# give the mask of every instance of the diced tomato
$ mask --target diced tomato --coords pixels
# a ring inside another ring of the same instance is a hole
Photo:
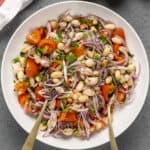
[[[28,87],[29,87],[29,82],[21,81],[20,81],[16,83],[15,86],[15,91],[22,93],[25,93],[26,92]]]
[[[38,46],[43,49],[43,53],[46,54],[48,54],[54,51],[57,47],[57,46],[56,42],[52,39],[43,39],[39,42]]]
[[[118,54],[120,45],[116,44],[113,44],[113,52],[116,54]]]
[[[102,95],[104,98],[107,103],[109,100],[109,95],[113,93],[114,91],[114,86],[113,85],[105,84],[103,85],[102,85],[101,89]]]
[[[99,34],[107,37],[108,36],[111,34],[111,31],[107,30],[101,30],[99,33]]]
[[[31,105],[28,104],[30,103],[25,103],[24,108],[25,113],[30,114],[28,115],[33,115]]]
[[[84,54],[85,50],[85,46],[83,45],[81,45],[81,46],[77,48],[73,48],[72,51],[77,57],[79,57]]]
[[[123,38],[124,39],[125,39],[125,35],[124,30],[123,28],[118,28],[112,32],[112,37],[116,36],[117,35]]]
[[[73,112],[61,112],[60,116],[58,120],[64,122],[76,122],[77,120],[76,112],[72,111]]]
[[[61,100],[60,99],[56,99],[56,103],[55,107],[58,109],[62,108],[61,107]]]
[[[38,28],[32,31],[32,32],[27,35],[26,40],[29,44],[37,45],[44,36],[44,32],[45,33],[43,28]]]
[[[35,92],[36,100],[39,101],[44,101],[46,99],[38,92],[43,89],[43,87],[37,86],[35,89],[34,94]]]
[[[28,101],[30,97],[28,93],[24,93],[18,96],[18,102],[19,102],[21,106],[25,106],[23,105]]]
[[[120,91],[118,91],[117,94],[117,101],[120,103],[124,103],[125,102],[126,94]]]
[[[37,63],[36,65],[36,63],[33,59],[29,58],[27,58],[25,70],[25,72],[28,78],[29,77],[33,77],[39,74],[39,68]]]

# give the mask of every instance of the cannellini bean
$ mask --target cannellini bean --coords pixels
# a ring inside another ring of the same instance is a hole
[[[86,95],[81,94],[78,99],[79,102],[82,103],[83,103],[89,100],[89,97]]]
[[[96,85],[98,81],[98,77],[88,77],[88,79],[87,77],[85,81],[87,85],[92,86]]]
[[[121,75],[119,70],[116,70],[115,72],[115,76],[116,80],[120,80]]]
[[[67,101],[70,103],[74,102],[73,101],[73,99],[71,98],[67,98]]]
[[[90,30],[94,32],[97,32],[97,29],[93,26],[91,26]]]
[[[121,74],[124,74],[126,71],[123,69],[120,70]]]
[[[17,74],[17,78],[22,81],[23,81],[24,77],[25,76],[23,71],[19,71]]]
[[[50,32],[48,35],[52,38],[56,38],[57,36],[58,35],[54,32]]]
[[[131,77],[127,74],[124,75],[125,81],[128,81],[130,78]]]
[[[40,64],[44,67],[49,67],[49,65],[50,63],[48,58],[42,58],[44,59],[40,59]]]
[[[116,27],[116,25],[112,23],[107,23],[109,24],[105,24],[104,27],[106,29],[110,30],[114,30]]]
[[[93,24],[95,25],[99,24],[98,23],[97,19],[93,19]]]
[[[81,25],[80,24],[79,20],[75,20],[77,19],[73,20],[71,21],[73,22],[71,22],[73,26],[77,27]]]
[[[123,46],[119,46],[119,51],[126,51],[127,49],[127,47]]]
[[[96,129],[95,126],[91,126],[90,128],[90,132],[95,132]]]
[[[47,126],[42,124],[41,122],[39,129],[41,130],[39,131],[43,131],[47,130]]]
[[[97,71],[93,71],[93,75],[96,76],[100,75],[99,74],[99,72]]]
[[[114,55],[111,53],[107,56],[112,60],[114,59]]]
[[[91,59],[87,59],[86,61],[85,59],[85,63],[87,67],[93,67],[95,65],[95,61]]]
[[[90,68],[86,67],[84,67],[80,68],[80,70],[81,74],[86,75],[92,75],[93,73],[93,72]]]
[[[91,58],[93,58],[94,55],[94,51],[87,50],[87,56]]]
[[[19,61],[20,59],[20,64],[24,67],[26,62],[26,58],[24,57],[20,57]]]
[[[72,21],[72,16],[70,15],[68,15],[63,19],[68,22]]]
[[[61,28],[65,28],[67,25],[67,23],[65,22],[60,22],[59,25]]]
[[[120,83],[124,83],[125,81],[124,75],[121,75],[120,78]]]
[[[79,40],[83,38],[83,32],[79,32],[75,34],[75,38],[73,39],[78,40]]]
[[[53,30],[55,30],[57,27],[57,22],[53,20],[53,21],[50,22],[50,24]]]
[[[116,36],[112,38],[112,42],[116,44],[122,44],[123,42],[122,38],[118,36]]]
[[[33,87],[35,83],[35,82],[34,78],[29,78],[30,86]]]
[[[128,82],[127,82],[129,87],[133,85],[133,79],[129,79]]]
[[[55,78],[51,80],[53,81],[51,82],[55,83],[59,83],[61,81],[59,79]]]
[[[84,96],[85,95],[90,96],[94,96],[95,95],[95,91],[93,89],[87,88],[83,91]]]
[[[112,82],[112,78],[113,77],[109,76],[105,79],[106,84],[110,84]]]
[[[29,53],[28,52],[32,47],[32,45],[26,44],[25,43],[21,51],[21,52],[25,53]]]
[[[127,84],[126,82],[121,85],[126,89],[128,88],[128,82]]]
[[[65,43],[58,43],[57,48],[61,50],[64,50],[65,45],[63,44]]]
[[[73,133],[73,129],[71,128],[66,128],[63,130],[63,134],[67,136],[71,136]]]
[[[106,56],[112,51],[112,47],[111,46],[107,44],[108,45],[105,45],[103,53],[104,56]]]
[[[77,100],[81,94],[81,93],[78,92],[76,93],[71,94],[71,97],[75,100]]]
[[[64,88],[60,86],[59,87],[55,87],[55,90],[59,93],[64,93]]]
[[[34,59],[37,64],[39,64],[41,60],[40,56],[38,55],[34,55]]]
[[[75,90],[79,92],[83,90],[84,84],[81,80],[77,85]]]
[[[132,62],[132,64],[129,64],[127,68],[128,71],[131,72],[135,70],[135,66]]]
[[[16,74],[17,73],[20,71],[23,71],[23,67],[20,66],[22,65],[18,62],[12,65],[14,73]]]
[[[80,27],[81,30],[87,29],[88,27],[88,25],[86,24],[81,24]]]
[[[63,74],[61,71],[56,71],[51,73],[51,78],[62,78]]]
[[[84,55],[82,55],[76,59],[79,61],[82,61],[84,59]]]

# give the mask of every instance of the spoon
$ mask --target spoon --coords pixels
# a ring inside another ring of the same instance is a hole
[[[111,150],[118,150],[118,146],[116,140],[114,136],[114,134],[112,126],[112,120],[110,108],[111,108],[111,103],[109,103],[107,107],[108,113],[108,122],[109,132],[110,144]]]
[[[40,113],[32,129],[30,133],[26,139],[22,148],[22,150],[32,150],[33,149],[33,145],[37,135],[38,131],[42,118],[44,112],[48,102],[48,100],[45,100],[44,104],[43,105]]]

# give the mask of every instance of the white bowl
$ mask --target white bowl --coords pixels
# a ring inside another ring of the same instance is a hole
[[[71,14],[83,14],[81,15],[93,14],[114,22],[119,26],[124,28],[126,34],[127,44],[129,48],[135,56],[135,61],[138,67],[139,63],[141,66],[141,70],[139,80],[135,89],[135,93],[132,97],[133,101],[128,105],[126,105],[123,109],[115,111],[114,116],[113,126],[114,132],[116,137],[125,131],[133,122],[140,112],[144,103],[148,89],[149,79],[149,69],[147,56],[143,45],[139,37],[135,31],[129,23],[124,19],[116,13],[107,8],[97,4],[87,2],[79,1],[69,1],[67,2],[63,2],[50,5],[41,9],[32,15],[28,18],[20,25],[11,38],[8,44],[4,54],[2,62],[1,75],[2,88],[5,100],[9,109],[11,113],[18,123],[26,132],[30,132],[31,129],[34,124],[35,120],[25,114],[23,110],[18,103],[16,96],[13,90],[13,83],[14,77],[12,69],[12,59],[19,54],[21,48],[25,39],[25,35],[33,28],[37,27],[41,25],[45,25],[48,20],[57,18],[59,15],[68,9],[70,10]],[[108,129],[105,129],[93,136],[88,140],[82,140],[77,138],[63,139],[60,138],[58,139],[51,137],[46,137],[48,138],[42,137],[41,133],[38,134],[37,139],[46,144],[61,148],[68,149],[84,149],[99,146],[109,141],[108,133]]]

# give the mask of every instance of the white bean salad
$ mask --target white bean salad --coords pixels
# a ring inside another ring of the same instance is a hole
[[[110,101],[114,100],[111,107],[111,112],[117,107],[124,104],[129,101],[130,97],[133,92],[137,78],[138,78],[136,65],[133,60],[133,55],[129,50],[126,43],[126,38],[124,29],[116,26],[116,24],[110,21],[107,21],[97,16],[93,15],[84,16],[80,15],[76,16],[72,16],[69,12],[65,12],[56,20],[49,20],[46,26],[41,26],[34,29],[27,33],[26,39],[22,48],[19,56],[13,59],[13,70],[15,75],[14,88],[18,98],[19,103],[27,114],[33,117],[37,117],[42,107],[45,100],[48,99],[48,104],[44,113],[42,121],[39,129],[44,132],[44,136],[48,136],[51,135],[56,137],[73,136],[88,138],[94,133],[99,131],[107,126],[107,107]]]

